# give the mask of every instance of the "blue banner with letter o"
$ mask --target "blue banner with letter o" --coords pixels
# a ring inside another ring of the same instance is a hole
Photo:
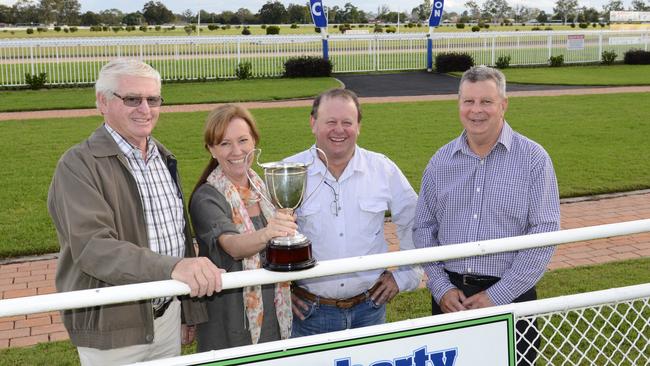
[[[442,17],[444,4],[444,0],[433,0],[432,9],[431,14],[429,20],[429,26],[432,27],[437,27],[440,23]]]
[[[316,27],[323,28],[327,28],[327,17],[321,0],[310,0],[310,10],[313,21]]]

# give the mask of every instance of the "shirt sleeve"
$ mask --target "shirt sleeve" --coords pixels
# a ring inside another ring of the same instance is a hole
[[[197,240],[199,243],[200,255],[209,257],[218,267],[230,270],[235,260],[224,251],[220,250],[218,238],[224,234],[239,234],[238,230],[232,220],[232,212],[230,206],[224,196],[215,188],[207,184],[203,184],[194,193],[191,199],[189,210]]]
[[[532,165],[529,184],[529,208],[526,235],[539,233],[556,231],[560,229],[560,210],[559,195],[556,178],[551,159],[543,149],[540,147],[532,156]],[[487,294],[496,305],[508,304],[534,286],[542,277],[555,250],[554,245],[549,247],[535,248],[518,251],[509,270],[501,276],[501,280],[487,290]]]
[[[391,166],[392,171],[389,184],[391,195],[390,207],[392,219],[397,228],[397,234],[400,245],[400,250],[409,250],[415,248],[413,244],[412,230],[414,219],[415,209],[417,202],[417,195],[404,175],[392,161]],[[417,288],[422,278],[422,270],[420,265],[410,265],[408,266],[401,266],[397,270],[393,271],[393,275],[399,287],[400,291],[409,291]]]
[[[427,248],[439,246],[438,234],[439,224],[436,217],[437,203],[437,194],[435,180],[435,166],[433,158],[424,171],[419,196],[415,213],[415,220],[413,228],[413,234],[414,246],[417,248]],[[431,262],[423,265],[427,278],[427,286],[436,302],[439,303],[443,295],[448,291],[454,288],[444,270],[444,264],[441,262]]]

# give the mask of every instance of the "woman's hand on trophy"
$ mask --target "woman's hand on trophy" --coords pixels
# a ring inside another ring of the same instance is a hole
[[[266,227],[262,231],[263,233],[262,238],[265,243],[272,239],[276,237],[289,236],[293,236],[297,229],[297,225],[294,216],[290,214],[281,212],[276,212],[275,216],[269,219]]]

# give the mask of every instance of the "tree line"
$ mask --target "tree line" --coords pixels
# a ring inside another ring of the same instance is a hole
[[[188,9],[179,14],[175,14],[160,1],[150,1],[145,3],[141,11],[125,13],[117,9],[108,9],[97,12],[88,11],[81,13],[79,0],[19,0],[12,6],[0,5],[0,23],[20,25],[29,25],[40,24],[93,26],[98,25],[156,25],[178,23],[205,23],[222,24],[307,24],[312,22],[308,3],[285,5],[278,1],[268,1],[255,13],[245,8],[217,13],[200,10],[200,14]],[[526,22],[533,20],[543,23],[556,20],[564,22],[609,22],[609,11],[626,10],[622,0],[611,0],[603,6],[601,11],[593,7],[581,6],[577,0],[556,0],[552,13],[519,4],[512,5],[506,0],[485,0],[480,4],[475,0],[469,0],[464,3],[464,12],[444,12],[443,20],[459,23],[491,23]],[[431,0],[425,0],[409,12],[394,12],[385,4],[378,7],[376,12],[361,10],[350,2],[341,7],[337,6],[326,7],[329,22],[335,24],[381,22],[389,23],[406,22],[423,22],[427,20],[431,11]],[[646,4],[644,0],[631,0],[627,10],[642,11],[650,11],[650,4]]]

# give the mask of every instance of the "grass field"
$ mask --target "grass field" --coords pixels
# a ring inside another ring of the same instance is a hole
[[[166,83],[161,87],[165,105],[255,101],[290,99],[312,97],[327,89],[340,86],[340,82],[333,78],[290,78],[237,80],[183,83]],[[95,108],[95,92],[93,86],[83,88],[6,91],[0,91],[0,112],[36,110],[90,108]]]
[[[649,281],[647,269],[650,264],[650,258],[639,259],[593,266],[557,270],[547,273],[537,286],[540,298],[547,298],[644,283]],[[60,342],[42,343],[34,347],[14,348],[0,350],[0,365],[47,365],[55,363],[57,365],[77,365],[79,361],[75,347],[68,341],[58,341]],[[420,289],[415,291],[400,294],[387,306],[387,321],[392,322],[429,316],[431,312],[431,298],[427,289]],[[195,345],[183,348],[183,354],[190,354],[195,352]],[[644,324],[637,321],[637,333],[643,330]],[[650,315],[650,309],[646,308],[641,314],[645,314],[646,320]],[[545,334],[545,339],[551,339],[553,334]],[[561,348],[562,342],[557,339],[557,346]],[[564,363],[553,363],[558,366]],[[643,319],[643,315],[636,319]],[[594,360],[596,356],[588,359]]]
[[[567,197],[650,188],[650,174],[646,158],[650,153],[647,137],[650,133],[650,93],[518,98],[511,98],[508,119],[513,128],[543,145],[552,157],[557,173],[561,196]],[[55,234],[46,210],[47,189],[57,160],[66,149],[86,138],[102,121],[98,117],[0,122],[0,140],[5,166],[0,179],[0,234],[0,257],[47,253],[59,249]],[[418,192],[422,172],[433,153],[461,132],[455,101],[365,105],[360,145],[384,153],[396,162]],[[206,112],[164,114],[154,134],[174,152],[179,160],[185,192],[190,192],[208,157],[202,146],[202,128]],[[308,108],[253,110],[261,130],[262,161],[275,161],[304,149],[314,142],[308,126]]]
[[[512,68],[502,70],[506,76],[508,82],[537,84],[560,85],[590,85],[599,86],[642,85],[650,85],[650,65],[617,65],[613,66],[585,66],[550,68]]]
[[[12,31],[7,29],[0,31],[0,39],[30,38],[79,37],[116,37],[171,36],[188,36],[182,26],[177,26],[175,30],[167,29],[163,27],[160,31],[156,31],[153,27],[146,32],[138,30],[129,32],[123,30],[116,33],[112,30],[99,32],[91,32],[87,29],[81,29],[73,33],[57,32],[51,29],[49,31],[41,33],[35,32],[31,35],[27,34],[25,29]],[[200,32],[200,36],[207,37],[205,36],[241,35],[243,27],[233,26],[228,29],[208,30],[206,26],[202,26]],[[299,34],[317,34],[314,29],[313,25],[299,25],[298,28],[293,29],[286,25],[282,25],[280,35]],[[510,31],[529,31],[535,26],[523,26],[519,24],[511,26],[492,26],[488,29],[481,29],[481,32]],[[471,32],[471,26],[467,26],[463,29],[457,29],[455,25],[449,25],[436,28],[435,32]],[[428,32],[428,27],[417,27],[409,28],[402,25],[399,30],[402,33],[419,33]],[[251,35],[266,35],[266,30],[259,25],[250,25]],[[569,26],[557,25],[551,25],[552,30],[577,30]],[[328,28],[328,34],[340,34],[339,28],[334,28],[331,24]],[[599,26],[595,28],[590,27],[586,30],[608,30],[610,26],[601,27]],[[367,30],[373,34],[373,27],[356,27],[353,29]],[[197,33],[192,33],[191,37],[196,37]]]

